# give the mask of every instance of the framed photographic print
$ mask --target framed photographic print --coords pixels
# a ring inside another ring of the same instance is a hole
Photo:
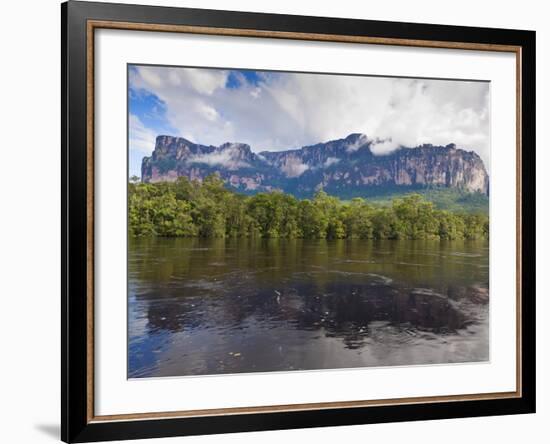
[[[76,442],[524,413],[535,412],[535,32],[526,31],[68,1],[62,5],[62,440]]]

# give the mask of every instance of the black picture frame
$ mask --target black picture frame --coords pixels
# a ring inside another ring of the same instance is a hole
[[[82,442],[300,428],[514,414],[535,412],[535,101],[535,31],[530,31],[347,19],[208,10],[70,1],[61,5],[62,102],[62,163],[61,167],[62,211],[62,286],[61,439],[66,442]],[[87,297],[89,289],[89,194],[87,146],[89,142],[87,96],[87,24],[90,20],[251,30],[389,39],[405,39],[417,41],[457,42],[491,45],[512,45],[521,48],[521,163],[521,231],[520,235],[521,295],[520,341],[521,353],[521,395],[511,398],[395,404],[358,407],[335,407],[315,410],[241,413],[225,415],[97,421],[90,417],[89,376],[93,370],[88,359],[88,347],[93,328]]]

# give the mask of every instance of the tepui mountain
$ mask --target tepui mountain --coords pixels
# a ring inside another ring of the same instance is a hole
[[[482,160],[475,152],[457,148],[454,144],[439,146],[426,144],[415,147],[400,147],[387,154],[375,154],[371,149],[377,141],[369,138],[365,135],[355,133],[344,138],[290,150],[253,152],[249,145],[241,143],[225,143],[219,146],[210,146],[194,143],[184,138],[162,135],[157,137],[152,156],[143,158],[141,170],[142,182],[174,181],[181,176],[200,181],[210,174],[218,174],[230,189],[249,194],[279,190],[302,197],[307,197],[322,189],[328,193],[343,198],[366,195],[375,191],[392,189],[401,190],[435,187],[451,188],[469,192],[489,193],[489,176]]]

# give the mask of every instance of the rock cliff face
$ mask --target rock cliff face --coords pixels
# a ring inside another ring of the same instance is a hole
[[[412,148],[402,147],[386,155],[375,155],[371,150],[373,141],[363,134],[352,134],[345,138],[287,151],[253,153],[249,145],[237,143],[226,143],[218,147],[195,144],[185,139],[168,136],[158,136],[152,157],[144,157],[142,164],[142,182],[174,181],[181,176],[200,181],[209,174],[218,173],[228,186],[242,192],[251,193],[278,189],[300,196],[309,196],[322,189],[331,194],[342,197],[357,196],[385,188],[418,188],[438,186],[488,194],[489,178],[482,160],[476,153],[457,149],[454,144],[443,146],[424,145]]]

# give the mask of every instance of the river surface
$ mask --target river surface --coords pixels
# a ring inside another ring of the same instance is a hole
[[[489,253],[487,241],[246,240],[215,240],[172,238],[130,239],[128,255],[128,374],[129,378],[345,368],[400,365],[434,364],[485,361],[489,359]]]

